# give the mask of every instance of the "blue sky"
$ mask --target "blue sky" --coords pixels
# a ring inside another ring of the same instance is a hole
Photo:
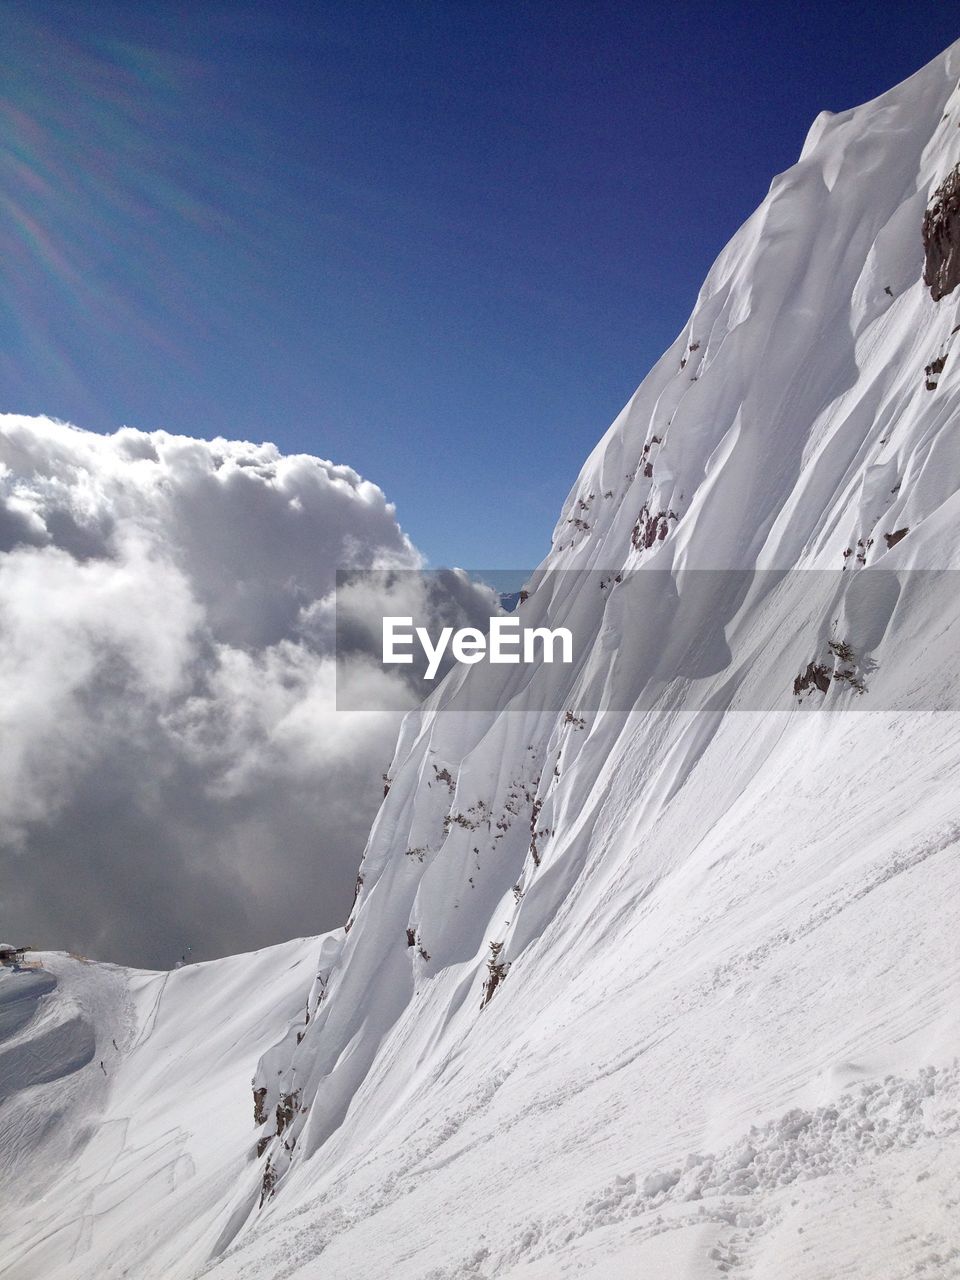
[[[68,4],[0,2],[4,72],[0,103],[0,410],[48,413],[103,432],[121,425],[264,440],[348,463],[384,487],[406,529],[435,565],[526,567],[542,558],[560,505],[589,449],[684,321],[714,255],[764,195],[772,175],[792,163],[818,110],[847,108],[894,85],[960,35],[960,24],[943,3],[879,4],[336,3]]]

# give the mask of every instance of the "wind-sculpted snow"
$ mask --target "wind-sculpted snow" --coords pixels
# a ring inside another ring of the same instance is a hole
[[[729,1273],[794,1280],[960,1275],[960,1145],[957,1134],[960,837],[954,783],[960,761],[960,623],[960,595],[931,590],[932,571],[960,568],[957,300],[934,301],[924,283],[923,218],[933,193],[960,158],[960,44],[873,104],[815,121],[799,164],[773,180],[768,197],[719,257],[683,330],[590,456],[556,526],[553,552],[528,585],[524,622],[568,623],[582,642],[571,667],[457,669],[403,724],[346,929],[316,948],[313,989],[259,1062],[248,1098],[247,1155],[203,1239],[216,1280],[298,1277],[521,1280],[648,1275],[693,1280]],[[822,585],[779,607],[807,571]],[[61,1274],[95,1276],[96,1248],[85,1265]]]
[[[861,109],[818,119],[798,165],[773,180],[768,198],[718,258],[687,325],[589,458],[556,527],[553,551],[519,608],[525,624],[569,622],[585,640],[583,660],[571,670],[457,672],[403,727],[385,802],[370,837],[349,932],[299,1043],[266,1058],[259,1079],[273,1105],[296,1090],[303,1103],[280,1141],[266,1143],[265,1217],[250,1242],[315,1194],[343,1203],[355,1164],[390,1165],[401,1184],[414,1180],[398,1152],[413,1153],[414,1080],[436,1106],[467,1072],[474,1081],[519,1072],[540,1031],[557,1051],[564,1027],[581,1052],[564,1054],[569,1080],[596,1087],[591,1034],[613,1051],[619,1019],[672,1040],[671,1064],[655,1082],[624,1065],[620,1125],[649,1147],[648,1108],[676,1108],[676,1126],[743,1109],[762,1116],[765,1092],[782,1073],[769,1040],[779,1016],[768,970],[786,948],[809,965],[833,919],[844,921],[835,949],[795,1012],[800,1038],[788,1062],[794,1088],[858,1046],[856,1027],[835,1001],[836,1024],[820,1025],[812,995],[826,979],[857,988],[847,969],[860,904],[883,894],[884,866],[915,866],[901,855],[945,819],[948,770],[960,744],[954,716],[936,717],[957,693],[958,613],[954,592],[930,598],[916,569],[957,568],[956,512],[960,462],[957,440],[956,307],[933,301],[923,285],[922,221],[931,194],[960,158],[960,58],[953,50],[899,88]],[[750,1079],[719,1086],[697,1053],[721,1069],[725,1039],[705,1008],[732,998],[728,987],[695,979],[715,945],[716,970],[740,973],[734,992],[759,1042],[748,1056]],[[767,608],[770,585],[731,597],[725,575],[683,575],[682,570],[835,571],[838,586],[828,599],[812,591],[785,614]],[[532,1159],[544,1184],[556,1179],[556,1145],[541,1128],[506,1165]],[[610,1153],[623,1139],[601,1111],[566,1149]],[[471,1211],[450,1187],[443,1204],[488,1237],[496,1232],[495,1194]],[[883,715],[874,687],[913,684],[912,713]],[[942,936],[950,910],[939,892],[917,925],[924,940]],[[907,941],[887,919],[865,933],[888,960]],[[869,1002],[880,1025],[891,1022],[897,995],[885,979]],[[783,691],[779,710],[750,713],[756,684]],[[794,699],[794,681],[813,662],[830,677]],[[404,1274],[421,1275],[441,1247],[422,1246]],[[665,1009],[663,971],[689,968]],[[719,628],[729,641],[726,663],[704,644]],[[543,1094],[528,1073],[528,1124]],[[499,713],[476,712],[478,682]],[[539,1193],[524,1181],[509,1202]],[[925,367],[940,360],[935,389]]]
[[[135,971],[56,954],[40,954],[31,971],[0,972],[0,1010],[22,1008],[27,1014],[0,1039],[0,1150],[0,1193],[5,1209],[0,1225],[0,1276],[14,1280],[46,1280],[58,1276],[133,1276],[154,1280],[199,1272],[227,1218],[225,1207],[247,1156],[253,1116],[246,1084],[264,1035],[274,1036],[302,1010],[319,939],[300,940],[258,952],[163,973]]]
[[[18,969],[8,973],[0,973],[0,1103],[24,1089],[68,1077],[91,1061],[94,1055],[95,1037],[93,1027],[81,1017],[68,1011],[54,1019],[38,1017],[41,999],[56,988],[56,979],[44,971]],[[24,1028],[31,1029],[22,1035]]]

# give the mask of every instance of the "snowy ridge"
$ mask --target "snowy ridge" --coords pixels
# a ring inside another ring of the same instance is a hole
[[[949,355],[958,319],[956,297],[934,304],[922,282],[921,222],[932,192],[960,158],[960,57],[954,49],[899,88],[861,109],[817,120],[798,166],[775,179],[767,199],[717,260],[687,325],[589,458],[554,531],[555,548],[538,580],[563,599],[541,600],[536,588],[523,608],[531,621],[588,617],[595,639],[589,664],[569,682],[566,716],[540,715],[542,685],[505,678],[500,717],[454,712],[459,691],[480,673],[457,676],[403,730],[386,802],[370,839],[352,928],[316,1019],[287,1062],[268,1056],[260,1084],[299,1097],[309,1108],[268,1158],[280,1216],[290,1161],[306,1185],[339,1178],[358,1150],[376,1151],[412,1100],[411,1075],[436,1103],[452,1060],[487,1054],[496,1080],[498,1029],[489,1022],[535,1015],[530,993],[570,964],[570,938],[588,936],[596,972],[644,917],[652,936],[635,952],[641,982],[682,945],[676,886],[705,875],[704,844],[723,848],[724,828],[749,832],[760,865],[706,878],[736,882],[738,897],[755,892],[794,851],[737,801],[746,789],[766,791],[778,819],[808,782],[783,777],[783,759],[811,750],[827,760],[876,740],[878,725],[855,712],[826,727],[791,711],[790,685],[802,663],[775,647],[770,677],[780,665],[785,715],[684,718],[682,690],[669,692],[642,718],[581,715],[581,705],[603,703],[598,688],[640,689],[656,673],[643,660],[680,643],[695,644],[709,614],[727,604],[705,592],[685,607],[658,609],[631,577],[619,592],[615,574],[635,568],[819,568],[856,575],[872,569],[955,566],[958,546],[950,527],[960,476],[956,431],[957,385]],[[870,632],[872,661],[895,681],[899,618],[859,587],[845,617]],[[815,903],[807,930],[821,935],[836,891],[806,813],[795,827],[810,848],[792,873]],[[855,884],[876,879],[878,862],[899,856],[896,845],[859,838],[848,849]],[[753,948],[743,945],[717,969],[775,953],[785,934],[767,924]],[[610,589],[589,600],[575,577],[547,577],[550,569],[610,570]],[[730,924],[729,903],[693,917],[685,944],[706,950],[711,916]],[[733,708],[748,672],[724,670],[715,685]],[[802,639],[813,654],[831,616],[824,612]],[[926,365],[948,353],[936,390],[927,389]],[[897,728],[902,752],[921,724]],[[496,979],[490,1009],[479,1010],[492,973]],[[755,654],[773,640],[754,625]],[[955,751],[952,723],[937,734]],[[860,888],[848,888],[845,922]],[[741,608],[735,626],[750,626],[749,610]],[[909,529],[889,547],[883,535]],[[847,587],[833,603],[842,617]]]
[[[768,197],[717,259],[686,327],[585,462],[521,612],[527,623],[568,621],[590,641],[577,668],[459,670],[403,724],[386,797],[367,844],[348,930],[310,951],[311,973],[256,1068],[243,1156],[232,1163],[230,1184],[188,1180],[144,1216],[159,1223],[188,1195],[198,1221],[189,1253],[160,1259],[141,1243],[138,1276],[214,1275],[220,1280],[326,1276],[426,1280],[616,1276],[830,1278],[960,1275],[957,1103],[960,823],[951,783],[960,761],[959,700],[960,599],[930,593],[915,569],[960,568],[959,290],[935,302],[925,284],[922,226],[934,192],[960,161],[960,43],[897,88],[857,110],[817,117],[798,164],[772,182]],[[15,1276],[99,1276],[115,1242],[94,1230],[84,1258],[47,1249],[45,1272],[24,1270],[19,1246],[3,1246]],[[757,577],[745,590],[729,574],[682,576],[689,569],[818,570],[809,589],[800,573]],[[260,1005],[279,987],[245,968]],[[471,711],[481,681],[493,712]],[[777,709],[758,710],[763,688]]]
[[[80,1275],[165,1277],[199,1272],[224,1224],[237,1170],[246,1157],[252,1114],[248,1091],[232,1084],[238,1074],[253,1069],[264,1034],[278,1035],[302,1008],[320,940],[314,938],[164,973],[143,972],[54,953],[41,953],[32,969],[0,972],[0,1064],[3,1100],[0,1106],[0,1190],[5,1208],[0,1239],[0,1276],[26,1280]]]

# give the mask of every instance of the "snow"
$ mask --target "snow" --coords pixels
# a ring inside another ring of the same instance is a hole
[[[13,1049],[77,1019],[95,1030],[96,1054],[84,1066],[57,1057],[59,1123],[44,1134],[52,1086],[24,1082],[0,1111],[0,1147],[23,1171],[8,1195],[40,1196],[33,1222],[0,1227],[0,1277],[148,1277],[545,1280],[568,1276],[779,1277],[791,1280],[960,1276],[960,1068],[960,823],[952,785],[960,765],[960,598],[940,571],[959,568],[958,293],[934,303],[922,283],[921,220],[931,192],[960,158],[960,43],[902,85],[856,111],[818,117],[797,166],[774,179],[768,197],[720,255],[683,331],[591,454],[556,526],[553,550],[518,609],[524,625],[570,625],[585,646],[576,666],[456,670],[402,727],[384,803],[370,834],[349,931],[160,977],[44,957],[59,986],[37,997],[37,1019],[13,1032]],[[838,681],[795,699],[792,681],[814,659],[841,671],[829,639],[849,641],[867,692]],[[941,353],[948,357],[932,392],[924,368]],[[263,1098],[263,1124],[254,1124],[250,1077]],[[481,1009],[492,960],[503,977]],[[99,1069],[108,1033],[122,1047]]]
[[[239,1170],[252,1159],[253,1110],[249,1083],[264,1039],[277,1038],[294,1019],[303,1022],[303,996],[314,974],[318,939],[301,939],[267,950],[163,973],[149,973],[43,952],[39,970],[0,971],[0,1144],[0,1195],[5,1206],[0,1274],[26,1280],[84,1274],[162,1277],[195,1272],[206,1259],[210,1237],[224,1228],[228,1200]]]

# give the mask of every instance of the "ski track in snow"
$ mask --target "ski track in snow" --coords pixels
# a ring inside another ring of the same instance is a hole
[[[6,1156],[4,1200],[19,1211],[4,1222],[0,1277],[43,1280],[52,1275],[166,1277],[185,1267],[195,1272],[202,1266],[239,1166],[248,1158],[251,1112],[249,1082],[264,1032],[277,1036],[301,1010],[313,974],[318,940],[310,939],[166,974],[150,974],[43,953],[42,968],[30,974],[0,974],[0,1011],[6,994],[25,978],[43,983],[30,1017],[15,1027],[10,1049],[0,1042],[0,1058],[19,1048],[42,1065],[14,1083],[16,1090],[0,1110],[0,1144]],[[51,1055],[49,1027],[68,1032],[67,1041],[85,1051]],[[50,1180],[50,1167],[61,1169],[59,1180]],[[265,982],[265,990],[255,991],[255,975]]]

